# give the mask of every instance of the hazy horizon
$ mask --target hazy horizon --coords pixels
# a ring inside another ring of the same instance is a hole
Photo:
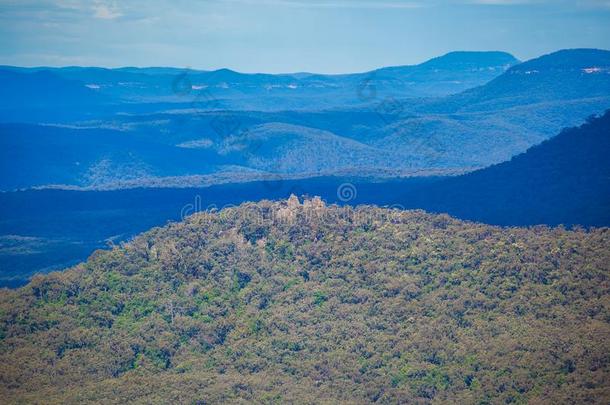
[[[538,0],[482,0],[418,1],[391,0],[378,2],[368,1],[321,0],[305,2],[298,0],[212,0],[200,2],[182,0],[171,3],[165,0],[142,1],[80,0],[0,0],[0,64],[18,66],[68,66],[133,67],[166,66],[204,70],[229,69],[246,73],[281,73],[310,72],[331,74],[369,71],[379,67],[417,64],[452,51],[498,50],[508,52],[523,61],[562,49],[583,48],[610,49],[610,4],[605,0],[560,1]]]
[[[221,67],[213,70],[189,66],[185,67],[168,65],[130,65],[114,66],[92,65],[16,65],[0,64],[0,66],[31,69],[50,68],[70,68],[74,67],[83,68],[121,69],[129,69],[133,68],[140,69],[187,69],[197,71],[213,71],[226,69],[240,73],[251,74],[304,74],[326,74],[325,72],[305,71],[270,72],[260,71],[253,71],[251,72],[239,70],[228,67]],[[498,52],[510,54],[522,62],[527,61],[524,59],[520,59],[512,53],[507,51],[498,50],[468,51],[457,50],[452,51],[410,64],[386,66],[378,66],[369,70],[374,70],[383,68],[399,66],[416,66],[427,62],[433,59],[440,58],[452,53],[459,53],[463,52],[476,53]],[[359,71],[349,72],[341,72],[327,73],[330,75],[337,75],[357,73],[365,73],[369,71]]]

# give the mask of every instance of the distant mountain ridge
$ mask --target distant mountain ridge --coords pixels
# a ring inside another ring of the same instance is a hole
[[[508,73],[516,73],[520,72],[525,73],[535,70],[549,70],[553,71],[562,70],[581,70],[598,67],[603,69],[605,73],[608,73],[607,69],[610,68],[610,52],[606,50],[586,48],[580,48],[578,49],[566,49],[551,53],[522,63],[509,69]]]
[[[313,97],[317,101],[321,92],[326,98],[331,95],[343,104],[356,104],[365,102],[358,93],[358,88],[364,84],[376,86],[376,96],[381,97],[385,94],[401,97],[439,96],[458,92],[477,85],[483,84],[518,62],[512,55],[500,52],[456,52],[416,65],[382,68],[367,72],[342,74],[288,74],[242,73],[226,68],[210,71],[169,67],[133,68],[66,67],[62,68],[43,67],[23,68],[8,66],[0,66],[0,71],[31,72],[47,71],[68,79],[81,81],[84,85],[97,86],[99,93],[126,100],[171,100],[176,101],[185,95],[176,93],[186,92],[196,94],[201,90],[214,91],[218,98],[239,99],[254,96],[305,97],[300,103],[304,106],[314,106],[306,100]]]
[[[417,66],[420,67],[432,67],[438,69],[450,69],[455,70],[464,69],[481,69],[506,68],[520,63],[520,61],[510,53],[497,51],[453,51],[441,56],[433,58]]]
[[[28,71],[6,70],[0,69],[0,82],[2,86],[0,96],[0,108],[17,108],[32,107],[36,108],[63,107],[75,107],[83,104],[92,107],[104,101],[104,97],[86,86],[80,81],[63,77],[51,71],[46,70],[38,71]]]
[[[439,103],[446,106],[447,110],[458,110],[479,111],[483,109],[512,107],[518,105],[569,99],[583,98],[606,97],[610,96],[610,51],[594,49],[575,49],[555,52],[511,67],[503,74],[486,84],[449,97]]]
[[[610,51],[589,49],[559,51],[515,66],[486,84],[460,93],[417,103],[404,99],[397,103],[406,112],[390,120],[386,126],[375,130],[377,137],[376,144],[390,145],[395,150],[424,151],[423,164],[431,165],[450,162],[454,165],[477,166],[486,166],[504,161],[534,145],[557,134],[563,128],[579,125],[589,116],[601,114],[610,107]],[[547,66],[550,68],[536,72],[535,66]]]
[[[310,76],[327,77],[346,77],[360,75],[367,75],[374,72],[386,70],[401,70],[429,68],[452,70],[489,69],[512,66],[518,64],[519,60],[509,53],[497,51],[454,51],[418,64],[383,67],[359,73],[348,73],[326,74],[311,72],[301,72],[277,74],[261,72],[257,73],[247,73],[239,72],[229,68],[222,68],[214,70],[205,70],[189,68],[168,67],[122,67],[114,68],[73,66],[61,67],[40,66],[36,67],[21,67],[6,65],[0,65],[0,70],[27,71],[33,72],[40,71],[54,71],[66,74],[72,73],[89,74],[106,72],[109,76],[113,72],[121,72],[133,74],[161,75],[166,74],[172,75],[184,73],[214,75],[223,79],[239,77],[254,76],[264,77],[273,76],[305,78]]]

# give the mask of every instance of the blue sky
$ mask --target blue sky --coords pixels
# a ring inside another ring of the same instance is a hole
[[[123,66],[169,66],[213,69],[225,67],[244,72],[286,72],[305,71],[332,73],[364,71],[383,66],[418,63],[453,50],[505,50],[524,60],[560,49],[582,47],[610,48],[610,0],[279,0],[0,0],[0,64],[28,66],[56,66],[77,65],[118,67]]]

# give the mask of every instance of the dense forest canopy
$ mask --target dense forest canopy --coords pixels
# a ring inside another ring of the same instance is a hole
[[[235,403],[607,403],[610,393],[610,356],[607,345],[610,334],[610,233],[609,229],[505,228],[460,221],[444,215],[370,207],[325,206],[318,198],[300,202],[293,196],[289,201],[250,203],[218,212],[194,214],[185,221],[154,229],[121,246],[95,253],[88,261],[64,272],[37,276],[24,288],[0,291],[0,396],[4,402],[69,403],[99,401],[106,403],[218,403],[224,401]]]

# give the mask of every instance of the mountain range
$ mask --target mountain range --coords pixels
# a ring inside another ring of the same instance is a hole
[[[3,170],[0,186],[2,190],[53,186],[94,189],[154,186],[180,187],[281,178],[301,178],[328,175],[365,175],[372,178],[458,174],[502,162],[557,134],[561,129],[581,124],[588,116],[602,113],[610,107],[610,51],[581,49],[561,51],[522,63],[505,53],[453,53],[416,66],[386,68],[363,74],[331,76],[308,74],[286,75],[250,75],[225,70],[212,72],[186,71],[171,68],[123,69],[77,68],[3,68],[1,77],[7,83],[0,114],[3,161],[27,166],[27,170],[45,175],[14,176]],[[313,101],[305,110],[293,104],[310,89],[328,102]],[[262,90],[270,83],[292,83],[292,79],[300,82],[296,89]],[[51,103],[52,95],[36,90],[60,88],[67,88]],[[72,144],[73,154],[65,152],[64,145],[74,139],[92,139]],[[445,86],[454,81],[477,87],[467,89]],[[269,100],[277,100],[282,110],[268,109]],[[328,83],[325,91],[313,86],[313,81]],[[425,86],[436,86],[430,93],[414,89]],[[93,139],[101,139],[105,146],[99,147]]]
[[[314,108],[362,104],[372,97],[401,96],[418,97],[447,95],[486,83],[520,61],[505,52],[454,52],[418,65],[390,67],[354,74],[330,75],[306,73],[292,74],[246,74],[227,69],[204,71],[187,68],[123,68],[111,69],[92,67],[76,67],[54,68],[47,67],[23,68],[8,66],[0,66],[5,75],[12,74],[10,78],[17,86],[30,80],[37,81],[41,72],[48,76],[47,80],[57,82],[66,81],[79,82],[81,86],[107,97],[107,102],[185,102],[201,93],[214,93],[214,101],[228,109],[236,108],[261,109]],[[35,96],[35,89],[28,89],[22,96]],[[269,100],[254,101],[262,97]]]

